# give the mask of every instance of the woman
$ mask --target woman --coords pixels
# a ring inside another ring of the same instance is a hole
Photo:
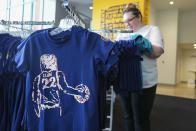
[[[123,13],[123,18],[125,25],[128,29],[133,31],[133,33],[129,34],[125,33],[118,36],[117,40],[129,40],[131,35],[138,34],[142,35],[142,36],[150,41],[152,45],[153,50],[152,54],[147,54],[149,53],[145,52],[142,54],[143,61],[141,62],[142,68],[143,85],[142,89],[142,93],[140,92],[128,92],[128,95],[120,94],[122,93],[119,94],[122,105],[124,112],[124,116],[126,131],[150,131],[150,119],[149,121],[150,113],[152,108],[157,86],[157,71],[156,58],[160,57],[163,53],[164,51],[163,46],[163,42],[161,34],[159,28],[155,26],[148,25],[144,25],[142,22],[142,15],[140,11],[135,4],[128,4],[125,9]]]

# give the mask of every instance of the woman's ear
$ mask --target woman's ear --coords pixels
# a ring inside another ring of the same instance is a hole
[[[142,22],[142,16],[140,15],[138,15],[139,20]]]

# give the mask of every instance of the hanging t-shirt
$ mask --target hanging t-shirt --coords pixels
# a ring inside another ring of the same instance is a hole
[[[120,52],[119,60],[118,69],[119,67],[119,72],[117,81],[114,82],[114,89],[116,93],[120,93],[127,94],[128,92],[132,92],[141,91],[142,87],[141,67],[141,63],[142,59],[140,55],[141,54],[139,49],[138,46],[134,40],[121,40],[119,41],[115,41],[115,42],[121,53]]]
[[[130,40],[130,36],[132,35],[139,34],[146,38],[147,39],[154,45],[158,46],[164,49],[164,45],[162,35],[158,27],[156,26],[147,25],[141,28],[136,32],[132,33],[121,33],[117,38],[117,40]],[[158,79],[157,68],[156,59],[152,59],[146,56],[147,55],[142,55],[143,61],[141,62],[142,68],[143,88],[148,88],[154,86],[156,84],[157,84]]]
[[[29,131],[47,130],[66,131],[100,131],[99,123],[98,98],[99,89],[98,72],[102,72],[102,74],[106,75],[111,66],[117,61],[116,57],[111,63],[105,64],[109,61],[107,59],[114,45],[111,41],[105,40],[99,35],[77,26],[73,26],[70,30],[65,31],[55,36],[50,37],[49,32],[51,30],[46,30],[36,33],[22,42],[23,48],[21,48],[15,58],[18,70],[27,73],[26,83],[27,83],[25,99],[26,99],[25,115],[26,125]]]
[[[2,43],[0,41],[0,76],[3,68],[3,52]]]
[[[19,129],[23,115],[23,111],[22,113],[20,113],[24,108],[20,106],[24,104],[21,100],[22,95],[21,90],[22,87],[20,83],[20,77],[16,72],[15,74],[16,69],[14,64],[13,61],[13,57],[15,56],[16,52],[16,48],[18,44],[19,44],[21,39],[20,37],[16,37],[9,34],[0,34],[0,47],[2,50],[2,66],[0,76],[1,83],[0,84],[0,93],[1,91],[0,100],[0,125],[0,129],[5,130],[7,130],[16,129],[11,127],[13,126],[16,127],[16,121],[18,122],[18,126],[17,129]]]
[[[8,33],[3,33],[5,34],[0,34],[0,77],[2,75],[3,71],[3,67],[5,60],[6,52],[5,48],[5,44],[9,44],[6,42],[7,40],[10,36]]]

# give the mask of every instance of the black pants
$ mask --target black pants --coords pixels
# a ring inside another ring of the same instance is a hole
[[[124,111],[124,115],[125,125],[126,131],[150,131],[150,115],[152,108],[156,92],[156,85],[150,88],[144,89],[143,88],[142,92],[130,92],[128,93],[130,94],[126,95],[119,94],[122,105],[122,107]]]

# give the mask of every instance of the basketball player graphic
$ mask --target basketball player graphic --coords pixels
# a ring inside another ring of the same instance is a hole
[[[61,71],[58,70],[57,59],[55,55],[51,54],[45,54],[40,57],[40,64],[41,72],[38,76],[34,78],[32,96],[32,100],[34,104],[34,110],[37,116],[40,117],[40,114],[42,110],[50,109],[59,108],[60,116],[62,116],[62,109],[60,103],[61,103],[61,99],[59,93],[61,91],[65,93],[63,94],[69,95],[74,97],[76,101],[80,103],[84,103],[89,100],[90,94],[89,88],[86,85],[82,84],[77,85],[75,88],[70,86],[66,80],[65,74]]]

